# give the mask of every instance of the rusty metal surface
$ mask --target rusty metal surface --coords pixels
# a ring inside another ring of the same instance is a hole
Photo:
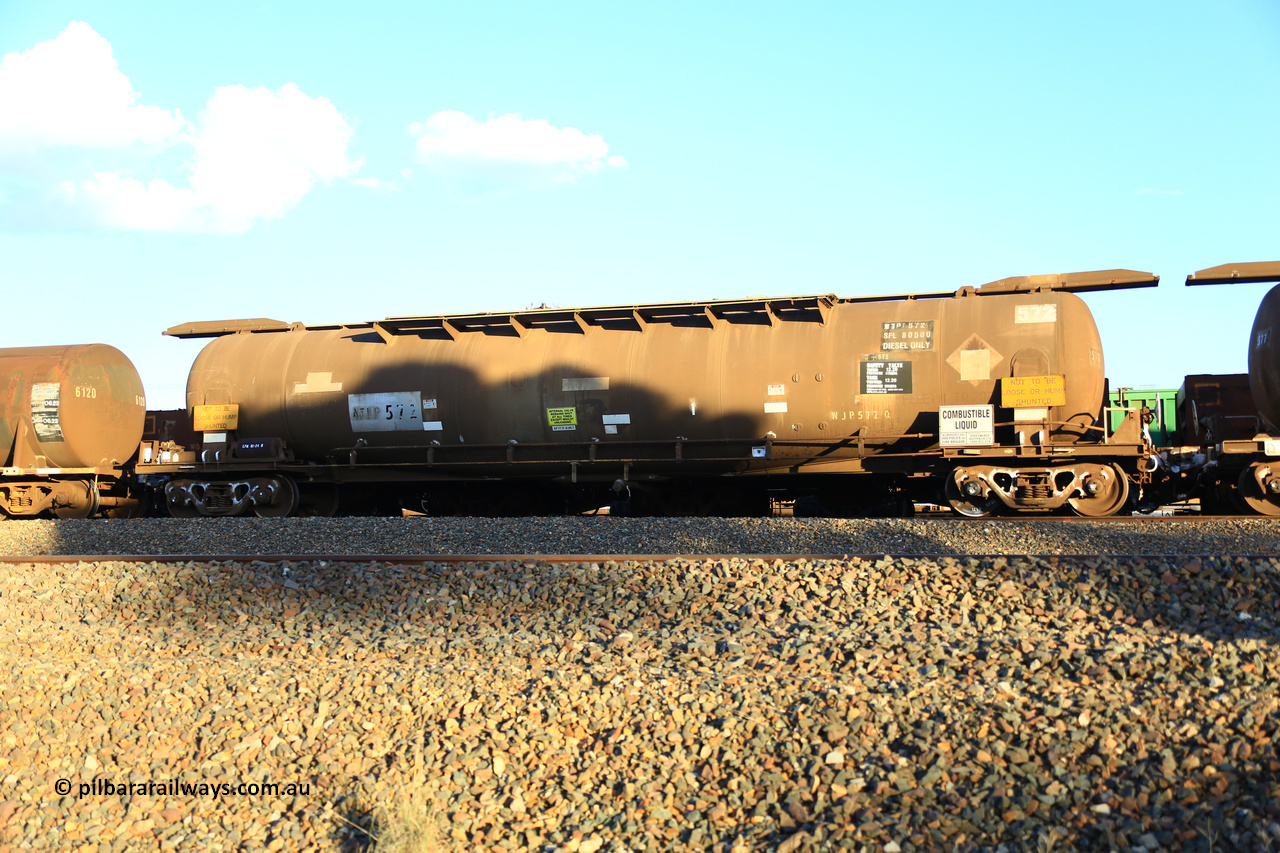
[[[191,418],[185,409],[175,409],[171,410],[147,410],[142,441],[169,442],[189,448],[197,446],[201,437],[194,431]]]
[[[1066,375],[1066,402],[1042,413],[1051,426],[1046,444],[1070,445],[1090,436],[1104,399],[1102,346],[1091,315],[1081,299],[1047,281],[1044,290],[938,299],[845,300],[824,296],[425,318],[397,318],[370,324],[227,334],[212,339],[194,363],[187,390],[187,406],[239,404],[239,437],[281,436],[299,459],[323,460],[342,448],[464,448],[477,445],[512,448],[593,444],[735,442],[739,461],[724,469],[784,470],[796,460],[751,459],[752,443],[796,441],[821,448],[853,443],[877,454],[936,450],[936,440],[903,436],[936,436],[939,406],[1000,403],[999,379],[1012,376]],[[1013,411],[997,411],[997,422],[1012,422]],[[1000,439],[1013,440],[1011,425]]]
[[[662,554],[480,554],[230,554],[32,555],[24,556],[0,555],[0,565],[97,563],[103,562],[156,563],[206,563],[223,562],[252,563],[300,562],[349,563],[380,563],[410,565],[433,563],[502,563],[531,561],[545,563],[605,563],[728,560],[775,561],[796,562],[800,561],[858,559],[882,559],[885,554],[720,554],[714,555]],[[940,559],[936,555],[917,555],[918,559]],[[894,555],[909,559],[913,555]]]
[[[54,347],[0,349],[0,388],[4,389],[0,414],[0,454],[8,468],[32,469],[111,469],[127,461],[136,450],[144,427],[145,401],[141,379],[129,359],[116,348],[100,344]]]
[[[1187,276],[1186,286],[1250,283],[1280,282],[1280,261],[1273,262],[1254,262],[1238,264],[1226,264],[1201,270]]]
[[[1177,444],[1206,446],[1229,440],[1249,438],[1258,432],[1257,409],[1251,392],[1248,373],[1215,375],[1187,375],[1175,398],[1181,427],[1172,440]]]

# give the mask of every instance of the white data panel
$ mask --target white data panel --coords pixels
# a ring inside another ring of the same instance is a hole
[[[390,392],[370,394],[348,394],[350,422],[353,432],[398,431],[422,431],[424,427],[421,415],[421,394],[417,391],[407,392]]]

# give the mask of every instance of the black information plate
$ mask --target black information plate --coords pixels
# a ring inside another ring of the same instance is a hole
[[[912,363],[908,361],[861,361],[860,366],[860,394],[912,394]]]

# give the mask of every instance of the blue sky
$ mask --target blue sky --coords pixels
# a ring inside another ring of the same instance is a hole
[[[1102,333],[1111,385],[1176,387],[1186,373],[1244,372],[1249,324],[1267,285],[1185,289],[1186,274],[1218,263],[1280,260],[1280,5],[1273,3],[657,3],[640,5],[495,3],[302,3],[165,4],[7,0],[0,4],[0,270],[6,318],[3,347],[102,341],[123,349],[141,370],[151,407],[181,407],[186,371],[202,343],[160,337],[162,329],[186,321],[260,316],[316,324],[419,314],[820,293],[846,296],[945,290],[1011,276],[1125,267],[1160,274],[1159,289],[1086,295]]]

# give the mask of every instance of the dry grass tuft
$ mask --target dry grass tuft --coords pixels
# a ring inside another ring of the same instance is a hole
[[[370,849],[379,853],[439,853],[446,848],[440,836],[435,809],[431,802],[420,796],[412,796],[389,805],[378,805],[373,812],[373,822],[369,833],[374,839]]]

